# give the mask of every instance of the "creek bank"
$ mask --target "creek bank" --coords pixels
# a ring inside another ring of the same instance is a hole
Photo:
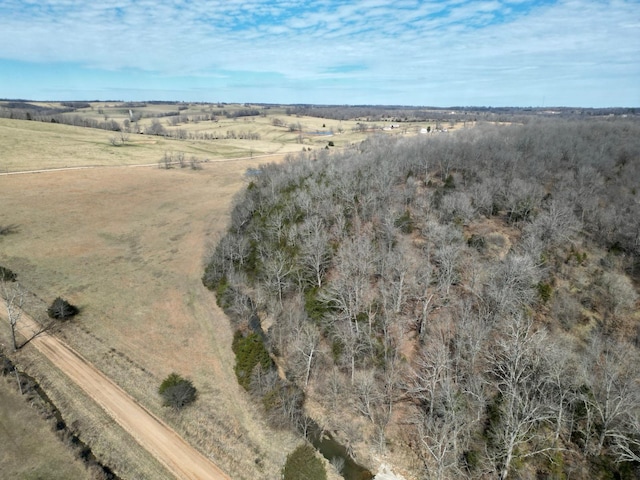
[[[15,376],[17,388],[26,401],[36,408],[41,417],[47,421],[54,419],[53,429],[61,440],[81,459],[87,468],[98,473],[103,480],[122,480],[109,467],[98,460],[93,453],[90,447],[81,440],[77,432],[67,425],[60,411],[34,378],[23,371],[19,371],[15,364],[0,350],[0,376]]]
[[[369,480],[374,478],[373,474],[366,468],[356,463],[352,456],[349,453],[346,447],[337,441],[329,432],[321,429],[316,422],[310,419],[311,424],[309,431],[308,438],[313,447],[338,469],[345,480]]]

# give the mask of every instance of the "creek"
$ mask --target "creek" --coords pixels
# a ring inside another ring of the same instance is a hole
[[[309,438],[313,446],[328,460],[333,464],[342,466],[340,472],[345,480],[369,480],[374,478],[373,474],[366,468],[356,463],[347,450],[347,448],[334,439],[330,433],[321,429],[314,421],[310,428],[310,433]]]

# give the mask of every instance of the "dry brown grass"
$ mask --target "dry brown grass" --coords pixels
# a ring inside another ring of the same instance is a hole
[[[244,185],[243,173],[265,161],[278,161],[281,157],[257,158],[258,153],[301,151],[295,134],[272,125],[269,117],[223,121],[222,128],[257,129],[263,138],[259,141],[182,141],[132,134],[127,146],[110,145],[111,132],[53,124],[0,119],[0,142],[5,146],[0,172],[64,167],[106,165],[110,167],[0,177],[3,205],[0,224],[17,224],[17,232],[0,238],[0,263],[18,273],[21,282],[41,299],[32,306],[30,313],[37,318],[57,295],[82,308],[80,317],[66,325],[61,334],[67,342],[150,410],[161,416],[234,478],[277,478],[288,453],[296,446],[292,435],[270,431],[261,419],[259,412],[238,386],[233,371],[234,359],[230,348],[232,333],[227,319],[217,307],[213,296],[200,282],[206,246],[215,241],[226,228],[232,197]],[[125,478],[163,478],[168,474],[121,429],[73,385],[29,348],[20,353],[21,362],[37,377],[68,420],[74,424],[99,457]],[[200,392],[198,402],[178,415],[162,407],[156,390],[162,378],[173,370],[192,379]],[[202,170],[143,168],[127,168],[123,166],[158,162],[166,150],[211,159]],[[285,123],[300,122],[307,130],[332,128],[331,120],[291,117],[275,112]],[[343,123],[345,135],[332,137],[337,145],[364,138],[363,134],[349,133],[351,126]],[[218,160],[250,154],[257,157],[223,162]],[[202,124],[188,124],[189,128],[204,128]]]
[[[14,378],[0,378],[0,446],[0,477],[17,480],[39,478],[45,478],[53,480],[65,480],[70,479],[85,480],[90,478],[90,474],[84,466],[64,444],[62,440],[53,432],[51,424],[42,418],[25,400],[16,389]]]
[[[203,287],[200,280],[205,249],[226,226],[231,199],[243,183],[243,172],[259,163],[258,159],[206,164],[201,171],[148,168],[112,168],[64,171],[0,177],[3,202],[0,223],[18,225],[17,233],[0,238],[1,263],[18,273],[21,282],[42,299],[39,315],[51,300],[60,294],[83,310],[79,318],[66,325],[62,333],[66,341],[148,408],[163,417],[235,478],[275,478],[295,440],[292,436],[269,431],[251,403],[236,383],[230,346],[232,333],[226,317],[217,309],[213,295]],[[96,453],[125,478],[163,478],[167,473],[144,452],[136,452],[129,437],[60,374],[27,349],[20,353],[28,371],[33,370],[68,420],[74,423]],[[162,407],[156,391],[161,380],[173,370],[191,378],[200,392],[196,404],[178,416]],[[14,146],[8,159],[19,170],[26,166],[21,152],[31,151],[31,145],[46,144],[36,122],[23,122],[36,127],[22,138],[28,145]],[[59,147],[55,135],[60,131],[65,139],[70,129],[80,142],[83,130],[57,125],[40,124],[47,127],[42,135],[48,136],[52,151]],[[84,162],[72,156],[65,163]],[[87,139],[97,134],[87,129]],[[52,166],[41,160],[38,167]]]
[[[36,380],[59,410],[68,427],[86,444],[90,447],[97,458],[124,479],[145,478],[164,479],[168,480],[173,478],[158,461],[138,445],[136,441],[120,427],[95,403],[61,372],[54,367],[34,349],[26,347],[13,357],[20,369],[29,372]],[[2,329],[0,339],[6,345],[6,329]],[[64,460],[70,451],[56,456],[58,462]],[[37,458],[27,457],[26,466]],[[75,478],[73,475],[61,478]]]

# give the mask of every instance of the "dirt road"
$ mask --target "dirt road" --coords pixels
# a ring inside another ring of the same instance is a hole
[[[144,448],[149,452],[179,479],[200,480],[226,480],[230,479],[217,466],[183,440],[180,436],[161,420],[139,404],[123,390],[62,341],[53,335],[46,333],[42,333],[31,340],[28,344],[37,349],[87,393],[95,401],[125,430]],[[26,338],[31,338],[38,329],[38,324],[24,313],[19,322],[18,332]]]

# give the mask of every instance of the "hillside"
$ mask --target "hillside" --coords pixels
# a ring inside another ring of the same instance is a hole
[[[305,433],[310,417],[339,438],[361,463],[375,469],[382,458],[412,478],[636,478],[640,473],[640,315],[638,311],[638,282],[640,278],[640,124],[630,120],[528,120],[525,125],[482,125],[447,135],[433,134],[409,138],[373,136],[348,151],[304,153],[279,165],[263,165],[247,177],[247,189],[236,201],[229,228],[210,259],[203,279],[235,324],[236,373],[241,384],[259,401],[274,426],[290,425]]]

